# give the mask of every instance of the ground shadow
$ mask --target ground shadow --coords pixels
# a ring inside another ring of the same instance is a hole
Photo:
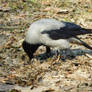
[[[90,54],[88,55],[92,56],[92,50],[88,50],[76,49],[71,49],[71,52],[65,51],[63,50],[59,52],[60,57],[61,55],[60,59],[64,61],[68,60],[67,59],[71,60],[75,58],[77,56],[81,56],[86,54]],[[47,60],[49,58],[54,58],[52,57],[57,58],[57,54],[55,50],[53,51],[51,51],[47,56],[46,53],[41,54],[34,57],[38,60]]]

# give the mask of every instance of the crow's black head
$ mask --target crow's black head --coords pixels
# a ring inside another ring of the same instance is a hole
[[[28,56],[30,60],[33,58],[33,55],[35,51],[36,51],[39,46],[38,44],[33,45],[35,44],[30,44],[25,41],[23,41],[22,46],[24,50]]]

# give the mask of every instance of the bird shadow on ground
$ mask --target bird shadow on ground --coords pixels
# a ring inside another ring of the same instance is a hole
[[[75,58],[77,57],[75,56],[80,56],[88,54],[92,59],[92,50],[88,50],[76,49],[71,49],[71,52],[69,51],[70,52],[66,51],[63,50],[59,52],[60,58],[62,61],[66,61],[67,59],[71,60]],[[36,56],[35,58],[38,60],[41,60],[41,62],[45,62],[43,61],[46,60],[49,58],[57,58],[57,54],[55,50],[54,51],[50,51],[52,52],[47,55],[46,54],[46,53],[41,54]]]

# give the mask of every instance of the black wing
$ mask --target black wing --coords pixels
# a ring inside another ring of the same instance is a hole
[[[78,35],[90,33],[92,33],[92,31],[87,31],[80,27],[80,26],[73,23],[67,22],[63,22],[63,21],[61,22],[65,24],[65,26],[60,28],[61,29],[49,30],[50,31],[45,30],[41,33],[44,34],[48,34],[50,38],[54,40],[63,39],[67,39],[72,37],[76,37]]]

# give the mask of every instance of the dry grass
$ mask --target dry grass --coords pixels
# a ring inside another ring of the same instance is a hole
[[[60,20],[68,21],[76,23],[85,28],[92,29],[92,4],[90,0],[38,0],[10,0],[0,0],[0,37],[1,35],[0,39],[0,83],[9,84],[13,84],[13,85],[17,84],[21,86],[31,86],[31,90],[29,88],[27,89],[24,87],[22,88],[18,87],[16,88],[20,89],[25,92],[28,90],[30,90],[30,92],[91,92],[92,90],[92,56],[90,56],[86,54],[81,55],[77,55],[75,58],[71,59],[71,57],[67,58],[65,61],[57,59],[58,58],[54,56],[45,60],[38,60],[34,58],[32,63],[30,64],[25,64],[28,60],[28,58],[24,52],[21,46],[21,44],[24,38],[26,32],[29,26],[32,22],[41,18],[54,18]],[[81,36],[81,38],[91,46],[92,46],[92,34],[87,34],[89,35]],[[44,47],[41,47],[36,53],[36,55],[45,51]],[[75,48],[80,47],[73,44],[72,48]],[[81,47],[82,49],[86,49],[87,48]]]

